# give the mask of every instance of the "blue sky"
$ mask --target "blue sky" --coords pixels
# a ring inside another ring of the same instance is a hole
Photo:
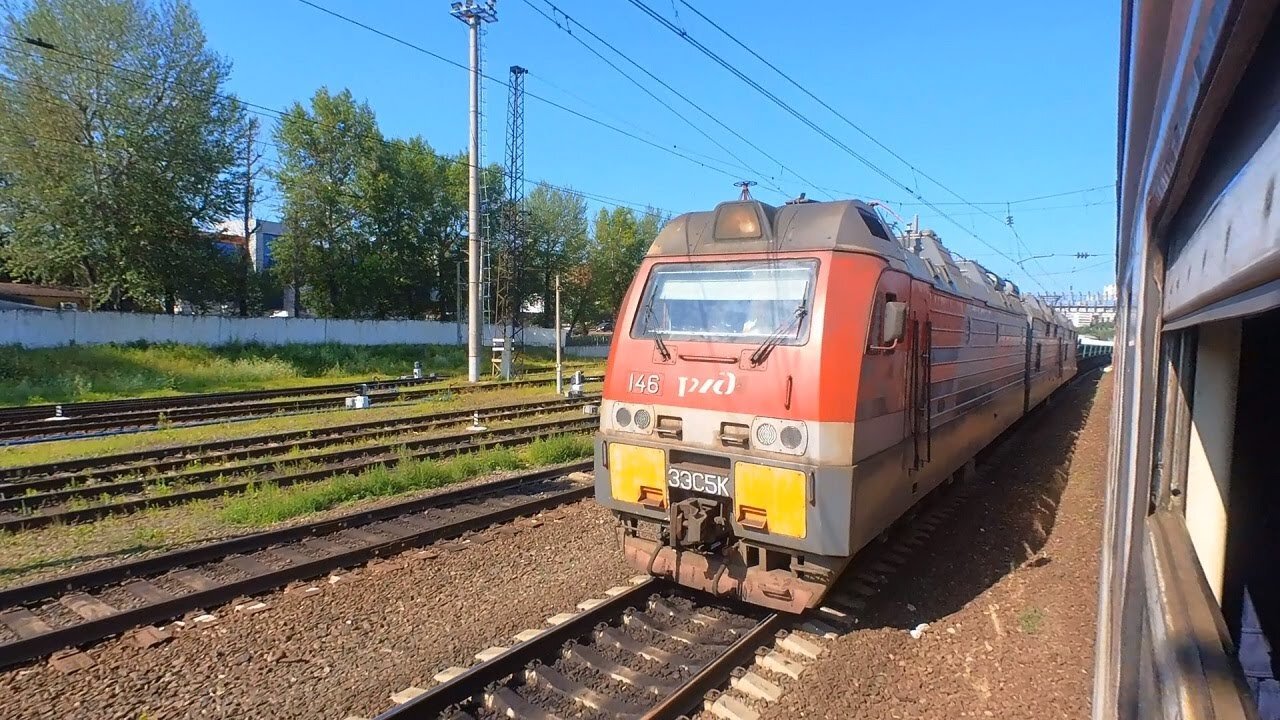
[[[644,93],[529,6],[554,14],[546,0],[498,0],[498,22],[488,27],[485,72],[505,81],[510,64],[526,66],[526,175],[583,191],[678,212],[706,208],[735,196],[734,177],[757,179],[756,198],[779,205],[784,197],[764,185],[825,200],[824,187],[843,195],[884,200],[906,219],[919,212],[923,225],[937,229],[949,247],[1011,277],[1026,290],[1095,290],[1112,281],[1118,9],[1113,2],[1051,3],[1018,1],[807,4],[761,0],[689,0],[692,4],[905,160],[980,208],[967,206],[808,98],[675,0],[644,1],[896,180],[921,194],[966,229],[959,228],[747,86],[625,0],[551,0],[564,13],[599,35],[787,167],[770,160],[600,46],[603,52],[740,158],[741,163]],[[374,108],[385,135],[421,135],[437,149],[458,152],[467,142],[467,72],[362,30],[293,0],[193,0],[214,49],[235,64],[230,89],[252,102],[277,108],[309,97],[318,87],[347,88]],[[313,0],[319,4],[465,64],[467,41],[464,25],[449,15],[447,0]],[[508,90],[500,84],[486,83],[486,161],[502,162]],[[720,167],[732,167],[728,176],[568,114],[531,96],[558,103]],[[1076,252],[1101,253],[1100,258],[1074,259]],[[1020,241],[1002,220],[1010,213]],[[574,35],[596,44],[577,27]]]

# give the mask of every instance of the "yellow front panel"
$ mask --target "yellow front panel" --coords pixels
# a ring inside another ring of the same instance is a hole
[[[734,509],[736,519],[746,527],[766,532],[798,538],[806,537],[806,478],[804,472],[737,461],[734,473]]]
[[[610,442],[607,447],[607,455],[612,495],[615,500],[642,504],[655,508],[665,508],[667,504],[665,477],[666,473],[664,452],[660,449],[643,447]]]

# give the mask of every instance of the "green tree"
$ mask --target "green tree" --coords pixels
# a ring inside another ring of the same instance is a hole
[[[0,225],[8,232],[0,250],[8,273],[17,278],[87,287],[95,304],[172,309],[178,300],[210,301],[203,263],[216,261],[216,251],[203,229],[228,216],[235,206],[236,189],[231,170],[245,122],[244,108],[224,92],[230,65],[210,51],[193,9],[183,0],[154,4],[139,0],[14,0],[6,4],[3,28],[10,40],[0,50],[0,64],[8,78],[0,84],[0,167],[4,168],[5,191],[0,198]]]
[[[456,159],[438,154],[421,138],[415,137],[405,141],[392,141],[380,148],[375,166],[360,181],[363,212],[361,227],[374,239],[373,251],[365,260],[367,275],[374,280],[378,292],[372,297],[371,313],[377,317],[419,317],[439,310],[438,303],[443,290],[453,279],[442,274],[442,264],[460,240],[460,220],[465,217],[465,203],[450,185],[456,181],[449,171]]]
[[[312,97],[310,110],[295,102],[276,124],[275,135],[281,163],[277,178],[283,200],[283,221],[286,231],[273,248],[277,272],[281,280],[301,289],[302,303],[319,315],[338,317],[360,317],[368,315],[370,287],[365,262],[372,248],[371,239],[362,231],[364,175],[374,172],[384,144],[373,111],[366,103],[357,103],[347,89],[333,95],[323,87]]]
[[[590,282],[595,291],[594,300],[594,317],[582,318],[587,321],[614,318],[645,254],[665,220],[651,208],[638,215],[629,208],[617,207],[612,210],[601,209],[594,220],[594,249],[591,262]]]
[[[581,298],[590,303],[590,287],[581,282],[590,275],[579,270],[587,265],[591,254],[592,242],[588,232],[587,207],[583,197],[570,191],[563,191],[541,184],[525,198],[532,258],[530,266],[539,270],[530,279],[534,284],[528,290],[529,294],[542,300],[544,311],[543,324],[550,328],[554,323],[554,275],[561,274],[563,295],[570,310],[568,320],[573,323],[586,305],[574,301]]]
[[[1098,322],[1083,328],[1079,331],[1081,334],[1090,336],[1100,340],[1113,340],[1115,333],[1115,326],[1114,322]]]

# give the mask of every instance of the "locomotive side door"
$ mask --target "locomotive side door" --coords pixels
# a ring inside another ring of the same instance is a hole
[[[933,331],[930,315],[931,287],[925,283],[913,280],[907,336],[908,344],[908,401],[909,431],[912,442],[912,470],[918,471],[931,460],[931,424],[932,364],[931,360]]]

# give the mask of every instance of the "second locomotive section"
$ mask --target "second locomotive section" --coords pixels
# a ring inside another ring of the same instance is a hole
[[[868,205],[855,201],[790,204],[778,209],[748,199],[680,216],[665,227],[642,263],[621,310],[609,359],[596,452],[596,496],[624,521],[624,551],[633,566],[695,588],[793,612],[815,605],[852,555],[945,479],[963,470],[974,454],[1074,372],[1074,342],[1060,319],[975,263],[956,263],[930,232],[894,236]]]

